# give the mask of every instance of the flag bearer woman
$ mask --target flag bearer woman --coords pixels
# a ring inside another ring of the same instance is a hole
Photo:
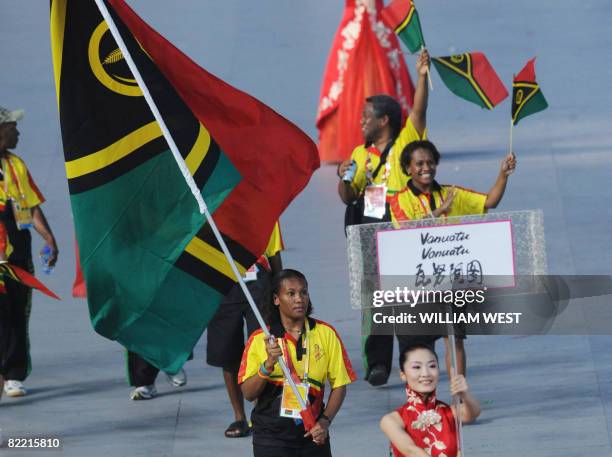
[[[271,297],[266,306],[266,318],[273,337],[267,340],[261,329],[251,335],[246,345],[238,375],[238,380],[245,398],[256,403],[252,413],[254,457],[326,457],[331,456],[329,428],[344,400],[347,385],[356,379],[342,342],[334,328],[325,322],[311,318],[312,308],[305,276],[297,271],[285,268],[272,278]],[[299,417],[299,407],[295,407],[296,399],[284,378],[278,362],[282,356],[297,383],[308,392],[308,402],[317,424],[307,433]],[[324,391],[327,380],[331,388],[326,405],[324,401]]]

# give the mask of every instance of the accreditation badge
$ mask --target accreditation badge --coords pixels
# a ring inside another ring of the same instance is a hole
[[[295,419],[302,419],[300,414],[301,408],[297,398],[288,382],[285,380],[283,387],[280,412],[280,416],[283,417]],[[300,394],[306,403],[308,403],[308,394],[309,386],[305,383],[296,384]]]
[[[387,189],[385,184],[381,185],[371,185],[366,187],[364,197],[364,216],[380,219],[384,217],[386,210],[386,193]]]
[[[248,270],[247,269],[243,278],[245,282],[253,281],[257,280],[257,274],[258,270],[257,263],[254,263]]]
[[[28,229],[32,227],[32,214],[31,210],[27,205],[25,199],[13,199],[11,200],[13,212],[16,225],[19,230],[23,230]]]

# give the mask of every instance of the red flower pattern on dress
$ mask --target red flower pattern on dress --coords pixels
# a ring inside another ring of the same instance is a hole
[[[399,42],[393,31],[382,20],[380,13],[384,6],[384,0],[345,0],[344,14],[332,45],[323,79],[316,123],[319,133],[319,148],[321,161],[339,162],[347,158],[353,149],[364,141],[360,125],[360,121],[365,98],[375,94],[388,94],[396,98],[401,106],[405,118],[412,106],[415,89],[411,80]]]

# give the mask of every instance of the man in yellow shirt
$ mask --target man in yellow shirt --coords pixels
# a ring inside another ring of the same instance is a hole
[[[418,58],[416,65],[418,78],[413,107],[402,129],[401,123],[402,111],[398,102],[392,97],[382,94],[368,97],[364,106],[361,124],[365,143],[355,148],[349,159],[341,163],[338,168],[338,192],[341,199],[347,206],[346,225],[390,221],[388,200],[396,193],[404,188],[408,179],[400,165],[400,155],[406,144],[426,138],[426,115],[428,95],[427,74],[430,64],[428,51],[423,51]],[[367,368],[366,379],[373,385],[383,385],[387,380],[391,370],[393,350],[393,337],[389,335],[366,335],[363,352],[364,362]],[[355,167],[354,177],[345,176],[350,167]]]
[[[57,261],[58,251],[55,239],[40,206],[45,200],[32,178],[24,161],[11,151],[17,146],[19,137],[17,123],[23,116],[23,111],[11,111],[0,107],[0,220],[5,226],[12,252],[8,258],[9,262],[33,274],[32,253],[30,227],[34,228],[45,241],[49,258],[46,265],[53,267]],[[0,376],[6,380],[4,391],[8,396],[15,397],[27,395],[23,383],[31,370],[30,346],[28,332],[31,303],[31,289],[12,280],[6,280],[8,306],[0,306]]]
[[[339,179],[338,192],[341,199],[347,206],[363,195],[369,185],[386,185],[387,196],[390,196],[404,187],[408,178],[402,171],[399,161],[402,149],[411,142],[426,138],[426,115],[428,95],[427,74],[430,64],[429,54],[424,50],[419,57],[416,65],[418,77],[413,107],[403,127],[401,125],[401,106],[394,98],[384,94],[375,95],[367,98],[364,106],[361,123],[365,142],[353,150],[350,158],[340,164],[338,171]],[[354,176],[351,180],[341,179],[354,162],[356,168]],[[379,171],[373,176],[384,155],[383,163]]]

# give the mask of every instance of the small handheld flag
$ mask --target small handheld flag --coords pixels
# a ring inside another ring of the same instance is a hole
[[[300,411],[300,414],[306,430],[310,430],[316,425],[316,421],[313,414],[311,410],[307,405],[305,408]]]
[[[525,64],[524,68],[513,78],[512,117],[512,122],[514,126],[524,117],[534,114],[547,108],[548,104],[540,89],[539,85],[536,81],[535,70],[535,56]]]
[[[415,53],[426,47],[421,27],[418,13],[412,1],[410,0],[393,0],[389,5],[382,10],[381,14],[384,21],[394,30],[396,34],[404,43],[407,46],[411,53]]]
[[[60,297],[59,297],[34,276],[30,273],[20,268],[5,261],[0,261],[0,276],[4,277],[8,277],[15,281],[19,282],[27,287],[36,289],[54,299],[60,300]]]
[[[433,58],[432,61],[445,85],[456,95],[482,107],[491,110],[508,96],[508,92],[492,66],[484,54],[480,52],[471,52],[457,55]]]

